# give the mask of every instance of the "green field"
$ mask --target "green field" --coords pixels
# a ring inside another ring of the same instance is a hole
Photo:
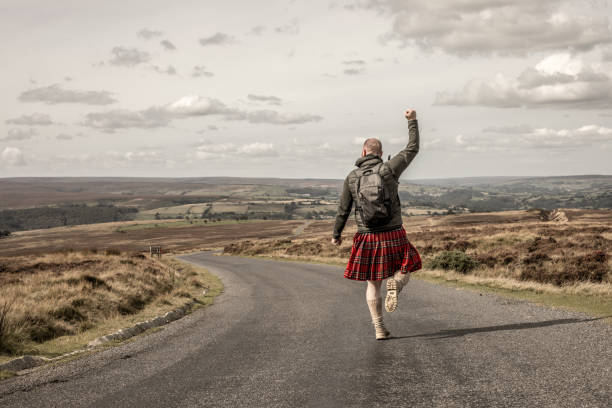
[[[194,226],[192,227],[211,226],[244,223],[250,223],[261,222],[264,220],[232,220],[210,221],[206,219],[195,219],[193,220],[179,220],[170,222],[150,223],[141,223],[122,226],[114,230],[117,232],[124,232],[136,230],[141,230],[161,228],[176,228]]]

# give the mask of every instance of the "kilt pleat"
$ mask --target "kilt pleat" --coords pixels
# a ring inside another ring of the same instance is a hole
[[[382,280],[388,278],[398,271],[404,274],[416,271],[422,268],[421,258],[417,250],[409,241],[404,227],[390,231],[371,233],[361,233],[357,232],[354,236],[350,257],[343,276],[348,279],[364,281],[369,280]]]

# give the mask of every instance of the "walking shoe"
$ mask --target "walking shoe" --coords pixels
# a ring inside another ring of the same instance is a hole
[[[389,313],[395,311],[398,305],[398,295],[401,290],[401,284],[392,277],[387,279],[386,286],[385,310]]]
[[[382,316],[373,319],[373,323],[375,328],[376,336],[376,340],[383,340],[388,339],[391,337],[390,333],[385,327],[382,318]]]

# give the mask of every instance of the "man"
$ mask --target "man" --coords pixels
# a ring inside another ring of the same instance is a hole
[[[389,339],[390,334],[383,324],[381,290],[382,281],[387,279],[387,295],[385,301],[385,309],[389,312],[395,311],[398,304],[397,296],[408,282],[410,273],[421,268],[421,260],[417,251],[408,240],[402,224],[401,205],[398,193],[399,178],[419,151],[419,133],[415,110],[407,109],[404,114],[408,122],[409,138],[407,145],[401,152],[385,163],[382,159],[382,144],[378,139],[369,138],[364,143],[361,157],[356,162],[357,169],[352,170],[345,180],[334,228],[332,243],[339,246],[342,241],[341,235],[352,208],[355,203],[355,218],[358,230],[353,239],[352,251],[344,274],[345,278],[367,282],[366,299],[375,329],[376,340]]]

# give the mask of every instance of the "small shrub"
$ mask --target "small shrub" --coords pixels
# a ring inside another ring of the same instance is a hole
[[[141,295],[137,294],[133,294],[131,295],[127,295],[125,300],[118,305],[117,308],[118,312],[123,315],[133,314],[143,309],[146,304],[146,300]]]
[[[25,316],[24,321],[27,325],[29,338],[35,342],[41,343],[50,339],[68,334],[72,334],[75,332],[68,325],[59,321],[54,321],[51,316],[40,317],[31,315],[29,316]]]
[[[444,245],[444,249],[448,251],[452,251],[455,250],[464,252],[468,249],[474,247],[473,243],[469,242],[465,240],[454,240],[452,241],[446,242]]]
[[[549,261],[552,259],[546,254],[545,254],[538,252],[534,252],[536,253],[532,253],[524,258],[523,258],[522,262],[527,265],[533,264],[538,265],[542,265],[544,261]]]
[[[494,267],[498,262],[498,258],[495,256],[487,254],[481,254],[483,255],[479,255],[475,256],[475,260],[480,264],[489,267]]]
[[[573,283],[583,281],[598,283],[604,282],[609,272],[607,264],[608,259],[608,255],[602,251],[598,251],[579,256],[571,257],[561,260],[562,266],[560,271],[543,267],[539,264],[534,262],[529,264],[521,271],[520,280],[531,280],[543,283],[551,283],[558,286],[568,283]]]
[[[85,282],[91,285],[92,288],[95,288],[102,287],[106,289],[111,289],[108,285],[104,280],[92,275],[87,274],[83,274],[80,279]]]
[[[512,256],[508,255],[504,257],[501,263],[504,265],[508,265],[512,263],[513,262],[515,258]]]
[[[64,305],[54,310],[50,313],[52,317],[69,322],[84,321],[85,317],[75,306],[71,305]]]
[[[432,259],[426,263],[426,267],[432,269],[454,270],[461,273],[466,274],[475,268],[480,264],[477,261],[461,251],[443,251]]]

